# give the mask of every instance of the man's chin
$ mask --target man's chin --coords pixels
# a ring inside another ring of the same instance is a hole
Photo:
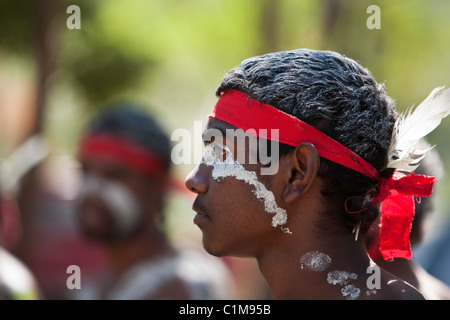
[[[207,253],[213,256],[221,258],[224,257],[250,257],[250,255],[239,252],[230,248],[225,247],[218,244],[214,244],[209,241],[205,240],[205,237],[203,237],[203,247]]]
[[[204,235],[203,238],[203,247],[208,254],[218,257],[223,257],[228,255],[226,251],[226,250],[221,249],[219,246],[215,245],[212,244],[211,241],[206,240]]]

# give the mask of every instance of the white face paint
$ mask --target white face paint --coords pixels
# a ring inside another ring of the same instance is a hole
[[[266,188],[264,184],[259,181],[256,172],[246,170],[239,162],[235,161],[229,148],[224,145],[213,142],[206,147],[202,162],[209,166],[213,166],[212,177],[216,180],[227,177],[232,177],[245,182],[255,188],[253,192],[257,198],[263,200],[266,212],[274,215],[272,219],[272,226],[275,227],[284,225],[287,221],[287,211],[277,206],[275,199],[274,194]],[[287,233],[291,233],[289,229],[282,227],[282,230]]]
[[[132,191],[122,183],[109,180],[103,178],[92,174],[90,174],[85,177],[77,200],[81,203],[86,196],[90,194],[98,196],[109,209],[116,220],[117,231],[121,234],[126,234],[128,231],[133,229],[140,220],[140,208],[137,200]]]
[[[301,265],[301,269],[305,269],[306,268],[307,270],[320,272],[323,271],[329,267],[332,261],[330,257],[326,254],[321,252],[315,251],[310,251],[312,252],[308,252],[301,257],[300,260]]]

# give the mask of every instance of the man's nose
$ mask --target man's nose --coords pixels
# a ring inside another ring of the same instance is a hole
[[[186,186],[190,191],[198,194],[205,193],[208,191],[208,186],[209,180],[208,178],[206,165],[199,164],[190,172],[186,178],[185,183]]]

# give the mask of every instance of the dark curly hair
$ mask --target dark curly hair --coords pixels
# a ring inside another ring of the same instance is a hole
[[[393,100],[388,96],[384,86],[377,83],[369,71],[353,60],[331,51],[319,51],[306,49],[276,52],[250,58],[245,60],[226,74],[215,94],[219,96],[223,90],[234,89],[242,92],[255,99],[296,117],[320,130],[360,156],[376,168],[383,177],[391,177],[393,169],[386,169],[387,161],[387,151],[390,144],[394,124],[398,115]],[[378,208],[370,205],[368,199],[371,193],[376,191],[377,182],[364,175],[321,157],[319,176],[327,182],[321,193],[330,209],[323,213],[325,218],[317,225],[330,231],[338,218],[351,230],[356,226],[360,225],[360,233],[364,235],[379,213]],[[280,156],[294,150],[293,146],[280,145]]]

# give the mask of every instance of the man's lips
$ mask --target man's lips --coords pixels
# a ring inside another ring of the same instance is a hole
[[[203,207],[199,202],[197,198],[193,205],[192,209],[197,213],[194,218],[194,223],[197,224],[202,221],[209,221],[211,220],[209,216],[206,212],[206,211]]]
[[[209,216],[203,214],[197,213],[194,218],[193,220],[194,224],[198,224],[197,225],[205,221],[211,221],[211,218],[210,220]]]

